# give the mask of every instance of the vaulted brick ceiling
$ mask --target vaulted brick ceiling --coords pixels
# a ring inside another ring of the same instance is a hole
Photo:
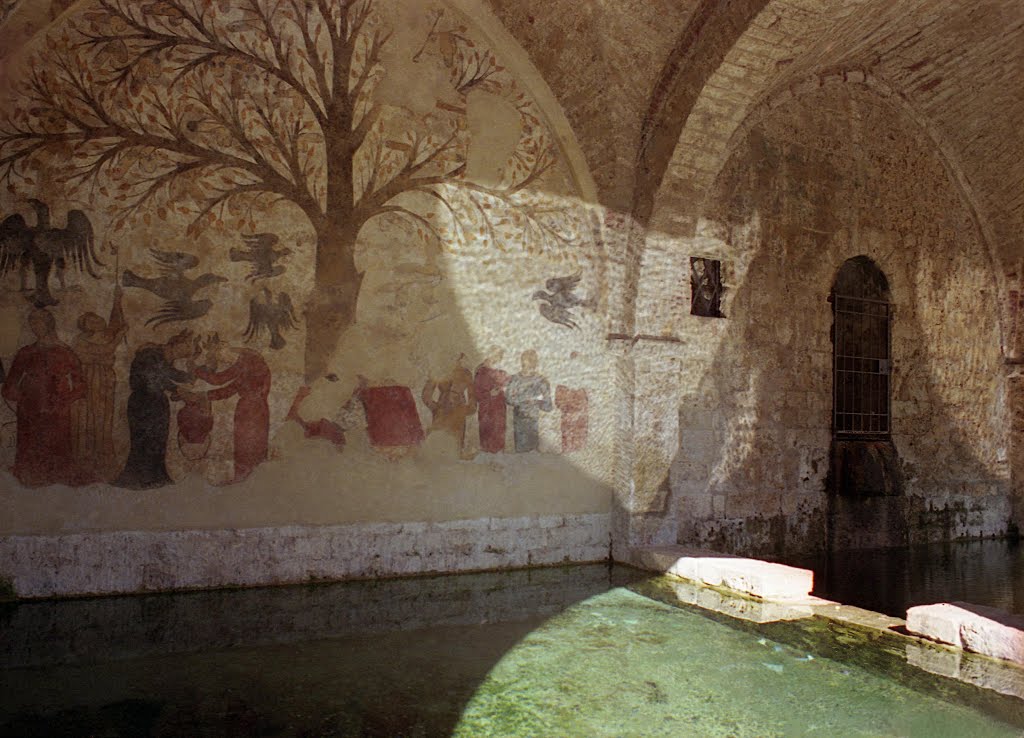
[[[508,30],[517,38],[562,104],[586,156],[605,205],[627,211],[631,204],[636,153],[643,122],[664,64],[699,3],[694,0],[487,0]]]
[[[900,101],[924,127],[962,185],[1007,273],[1024,254],[1024,4],[1016,0],[900,0],[720,0],[653,2],[488,0],[498,15],[527,51],[563,105],[590,164],[605,204],[647,218],[659,187],[676,191],[678,211],[691,226],[699,203],[723,162],[732,135],[757,105],[829,74],[848,74],[854,80],[870,78]]]

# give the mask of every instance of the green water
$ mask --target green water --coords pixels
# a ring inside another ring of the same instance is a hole
[[[998,736],[1021,735],[1021,731],[965,706],[953,705],[926,691],[930,679],[921,677],[917,690],[856,665],[836,662],[664,604],[619,588],[574,607],[531,633],[496,665],[468,705],[455,735],[643,736]]]
[[[12,605],[0,609],[0,735],[33,736],[690,736],[1020,736],[1024,727],[1023,701],[925,673],[907,663],[904,641],[815,619],[757,625],[673,604],[671,583],[627,570],[593,566],[386,582]]]

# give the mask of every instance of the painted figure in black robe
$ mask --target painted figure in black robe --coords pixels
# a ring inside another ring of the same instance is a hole
[[[182,399],[184,392],[178,385],[193,383],[193,374],[175,368],[174,361],[194,356],[195,348],[191,332],[184,331],[170,338],[165,344],[144,346],[137,351],[131,364],[129,381],[131,393],[128,400],[127,413],[130,436],[130,453],[124,468],[114,485],[143,490],[158,487],[172,482],[166,468],[166,453],[170,419],[170,399]]]

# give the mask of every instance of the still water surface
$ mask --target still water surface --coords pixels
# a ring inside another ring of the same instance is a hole
[[[814,619],[756,625],[674,603],[670,584],[629,570],[590,566],[518,572],[270,589],[18,604],[0,611],[0,735],[37,736],[659,736],[1020,736],[1024,727],[1024,702],[932,675],[908,665],[903,641]]]
[[[830,556],[791,562],[815,571],[815,594],[824,598],[903,618],[909,606],[958,601],[998,608],[1006,612],[1024,615],[1024,543],[1001,540],[942,543],[902,548],[838,552]]]

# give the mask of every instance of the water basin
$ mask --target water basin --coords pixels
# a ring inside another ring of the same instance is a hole
[[[15,604],[0,611],[0,735],[222,735],[459,736],[790,735],[1011,736],[1024,730],[1024,701],[926,672],[908,662],[905,642],[898,636],[859,630],[817,617],[761,624],[678,604],[671,581],[628,569],[591,566],[502,573],[269,589]]]

